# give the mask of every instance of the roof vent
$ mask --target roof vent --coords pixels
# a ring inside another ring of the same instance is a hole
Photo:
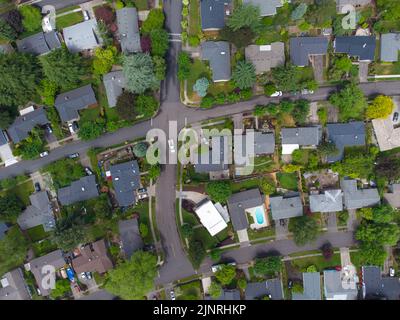
[[[225,55],[226,53],[227,52],[223,51],[222,50],[221,55]]]
[[[241,203],[240,203],[238,203],[238,207],[240,207],[241,209],[242,205]]]
[[[296,132],[296,136],[299,136],[299,132]]]
[[[112,76],[112,80],[115,80],[115,76]]]
[[[366,42],[363,46],[364,49],[367,45]]]
[[[355,135],[355,139],[358,139],[358,137],[359,136]]]
[[[119,177],[117,177],[113,180],[119,181]]]
[[[65,100],[69,100],[69,97],[67,96],[64,97]]]
[[[83,191],[85,191],[85,188],[83,187],[80,189]]]

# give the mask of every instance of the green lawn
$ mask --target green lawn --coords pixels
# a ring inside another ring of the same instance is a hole
[[[147,0],[134,0],[135,5],[139,12],[139,10],[147,10],[149,9],[148,2]]]
[[[56,18],[56,22],[57,30],[62,30],[62,29],[79,23],[84,21],[82,12],[74,12],[69,14],[57,17]]]
[[[281,172],[277,174],[277,177],[280,187],[286,189],[294,191],[297,191],[298,189],[298,178],[297,173],[281,173]]]
[[[183,222],[189,224],[193,226],[199,224],[199,222],[196,216],[196,214],[192,213],[189,212],[182,208],[182,212]]]
[[[236,193],[237,192],[255,188],[258,188],[259,184],[259,178],[252,178],[254,179],[250,179],[242,181],[237,181],[231,184],[231,187],[232,193]]]
[[[139,223],[141,224],[145,224],[148,228],[148,232],[147,236],[143,238],[143,240],[146,244],[150,244],[153,243],[153,239],[152,239],[150,223],[149,218],[149,202],[147,201],[141,201],[132,209],[129,211],[139,213]]]
[[[202,296],[201,281],[197,280],[179,286],[175,288],[176,290],[177,299],[180,300],[202,300]]]
[[[270,156],[260,156],[254,158],[254,173],[259,173],[272,172],[275,170],[279,168],[279,164],[275,163],[272,157]]]
[[[47,238],[49,235],[49,233],[45,232],[45,231],[42,225],[41,225],[34,227],[27,230],[27,232],[32,242],[34,242]]]
[[[34,192],[34,188],[33,184],[31,180],[29,180],[17,186],[6,191],[2,191],[0,194],[16,194],[18,197],[24,204],[26,206],[30,205],[30,203],[29,196]]]
[[[309,257],[305,258],[297,259],[291,261],[292,266],[302,272],[306,271],[307,267],[311,266],[312,265],[316,266],[317,270],[320,272],[327,268],[341,265],[340,254],[336,252],[329,261],[326,261],[322,255],[320,256]]]
[[[254,230],[249,228],[248,231],[249,239],[252,240],[256,240],[262,238],[275,236],[275,228],[271,226],[269,227],[258,230]]]
[[[72,6],[57,10],[56,9],[56,14],[60,14],[66,12],[72,11],[76,9],[78,9],[81,7],[78,5],[74,6]]]
[[[215,96],[221,93],[227,94],[232,92],[235,88],[235,86],[233,82],[231,81],[227,81],[225,82],[211,83],[210,88],[209,86],[208,91],[211,95]]]
[[[57,245],[51,242],[50,240],[46,239],[39,242],[36,242],[32,244],[32,248],[35,254],[35,256],[41,256],[49,253],[57,249]]]
[[[201,32],[201,28],[199,4],[199,0],[190,0],[189,5],[189,15],[188,17],[190,21],[189,22],[188,35],[191,36],[195,36],[200,34]]]
[[[190,98],[193,94],[193,86],[198,79],[202,77],[207,77],[205,78],[211,79],[211,74],[209,69],[205,63],[199,59],[194,59],[194,60],[191,67],[191,72],[188,79],[187,80],[187,93]]]

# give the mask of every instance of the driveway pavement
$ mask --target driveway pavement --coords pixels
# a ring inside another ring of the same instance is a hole
[[[368,72],[369,62],[361,61],[359,63],[359,79],[360,83],[363,83],[368,82]]]
[[[324,79],[324,56],[322,55],[317,55],[313,56],[313,68],[314,76],[315,80],[319,83],[323,83]]]
[[[276,221],[275,224],[275,228],[276,240],[282,240],[287,239],[288,235],[288,223],[289,223],[288,219],[284,219],[284,225],[283,223],[282,225],[280,221]]]
[[[330,232],[336,232],[338,231],[337,224],[336,213],[334,212],[330,212],[332,213],[326,213],[326,225],[329,233]]]

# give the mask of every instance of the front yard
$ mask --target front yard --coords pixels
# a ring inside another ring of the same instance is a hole
[[[79,23],[84,21],[82,12],[80,11],[78,12],[73,12],[69,14],[56,17],[56,22],[57,30],[61,31],[62,29]]]

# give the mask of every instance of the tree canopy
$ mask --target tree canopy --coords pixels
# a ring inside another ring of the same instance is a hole
[[[156,29],[162,29],[164,24],[165,17],[163,12],[162,9],[151,9],[146,20],[143,23],[141,27],[141,31],[145,34],[147,34]]]
[[[232,282],[236,275],[236,269],[234,266],[230,265],[222,265],[221,267],[215,274],[216,279],[223,285],[228,285]]]
[[[11,222],[15,222],[16,221],[18,216],[22,211],[24,208],[23,202],[21,200],[15,193],[8,193],[0,197],[0,220],[5,221]]]
[[[260,13],[260,8],[256,6],[249,4],[243,4],[234,9],[232,14],[227,20],[226,24],[231,30],[236,31],[244,27],[249,27],[253,32],[258,33],[262,27]]]
[[[381,223],[374,223],[363,221],[358,228],[355,235],[356,239],[365,243],[374,243],[378,245],[395,245],[399,239],[400,233],[399,227],[395,224]]]
[[[159,102],[158,101],[154,96],[150,95],[143,95],[143,94],[136,97],[135,106],[136,113],[139,115],[143,115],[146,117],[150,117],[154,115],[154,114],[157,110],[159,106]]]
[[[102,47],[95,48],[94,53],[93,66],[93,70],[94,74],[101,75],[108,73],[112,68],[112,66],[116,63],[118,55],[117,49],[113,46],[110,46],[106,48],[100,48]]]
[[[293,233],[294,240],[297,245],[301,246],[309,242],[313,241],[317,238],[319,230],[318,224],[315,218],[307,216],[300,216],[302,217],[297,217],[290,219],[289,226],[289,231]]]
[[[168,32],[163,29],[154,29],[150,31],[151,47],[151,51],[153,55],[163,57],[166,53],[169,47],[169,37]]]
[[[256,76],[255,69],[254,65],[250,62],[247,62],[242,60],[237,63],[234,70],[232,75],[232,79],[235,83],[240,89],[245,89],[253,87],[256,81]]]
[[[214,281],[212,281],[210,286],[208,290],[209,293],[212,298],[216,299],[220,297],[222,293],[222,289],[221,285]]]
[[[388,117],[393,111],[394,107],[394,103],[391,97],[380,95],[374,99],[372,103],[368,105],[366,112],[366,114],[367,118],[372,119],[384,119]]]
[[[20,6],[19,10],[22,16],[22,23],[25,30],[29,32],[38,31],[41,29],[42,21],[42,16],[39,8],[30,5]]]
[[[225,203],[232,193],[231,187],[229,181],[210,181],[206,186],[206,192],[210,197],[213,201],[218,202]]]
[[[274,275],[278,272],[280,272],[282,268],[282,264],[281,257],[277,256],[272,256],[263,258],[258,258],[255,260],[254,269],[255,273],[259,275]]]
[[[235,47],[239,49],[244,48],[249,45],[252,44],[255,37],[255,33],[253,31],[250,27],[243,27],[235,31],[230,28],[231,27],[226,26],[221,30],[220,34],[221,38],[235,45]]]
[[[28,242],[19,229],[18,226],[12,226],[8,231],[5,236],[0,242],[0,274],[4,275],[3,274],[18,266],[22,265],[26,257],[27,249],[28,251],[29,246]]]

